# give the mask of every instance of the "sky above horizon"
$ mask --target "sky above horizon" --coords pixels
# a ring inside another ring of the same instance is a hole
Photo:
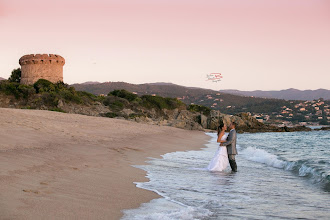
[[[30,0],[0,0],[1,49],[0,54],[0,77],[8,78],[12,69],[20,67],[17,60],[25,54],[47,53],[59,54],[65,58],[64,81],[69,84],[90,81],[106,82],[111,81],[121,81],[137,84],[155,82],[169,82],[181,85],[213,89],[264,90],[276,90],[292,88],[301,89],[330,89],[330,1],[326,0],[165,0],[62,0],[52,1]],[[207,75],[211,73],[221,73],[223,77],[219,82],[207,81]]]

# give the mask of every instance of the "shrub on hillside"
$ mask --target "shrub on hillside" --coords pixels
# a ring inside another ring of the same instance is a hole
[[[48,93],[48,95],[43,95],[45,96],[47,101],[49,101],[53,98],[52,104],[53,102],[53,104],[57,103],[59,99],[63,99],[69,102],[73,102],[79,104],[86,104],[92,101],[96,101],[96,96],[87,92],[76,91],[74,87],[70,87],[66,84],[62,82],[55,83],[55,84],[47,80],[43,79],[39,79],[33,86],[36,90],[37,93],[39,93],[43,94]]]
[[[0,84],[0,91],[5,93],[7,95],[14,95],[16,99],[24,98],[26,99],[30,96],[34,95],[35,94],[35,90],[32,86],[24,85],[18,84],[20,83],[6,81],[2,81]]]
[[[105,117],[114,118],[118,116],[120,116],[116,113],[112,112],[108,112],[104,114]]]
[[[166,98],[159,96],[144,95],[141,97],[142,101],[142,105],[147,108],[169,109],[172,109],[184,107],[186,106],[184,103],[179,100],[175,98]]]
[[[133,101],[139,98],[138,95],[132,93],[126,90],[122,89],[123,90],[115,90],[109,93],[108,96],[112,96],[111,95],[118,97],[123,98],[131,102],[132,101]]]
[[[56,90],[56,89],[55,85],[51,82],[47,80],[43,79],[39,79],[38,81],[33,84],[34,89],[35,87],[36,93],[51,92]]]
[[[103,99],[103,104],[110,107],[111,109],[116,110],[121,110],[127,105],[129,105],[129,101],[123,98],[118,97],[114,96],[110,96],[112,95],[105,97],[104,101]]]
[[[27,99],[32,96],[36,94],[36,90],[31,86],[27,85],[22,85],[21,83],[18,87],[18,91],[22,96],[25,99]]]
[[[188,110],[192,111],[193,112],[200,112],[205,115],[209,115],[211,111],[211,109],[205,106],[201,105],[198,105],[192,104],[188,106]]]

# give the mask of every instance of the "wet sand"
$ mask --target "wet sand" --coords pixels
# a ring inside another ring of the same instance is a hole
[[[130,165],[144,164],[148,157],[157,157],[168,152],[200,149],[210,138],[202,131],[190,131],[170,127],[144,124],[116,119],[105,118],[36,110],[25,110],[0,108],[0,219],[120,219],[123,209],[137,208],[142,203],[158,197],[155,193],[137,188],[133,182],[148,181],[143,171]]]

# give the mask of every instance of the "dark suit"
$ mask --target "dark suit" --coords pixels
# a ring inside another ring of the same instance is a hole
[[[238,154],[237,151],[236,146],[236,142],[237,138],[236,131],[235,129],[232,129],[229,134],[227,138],[227,141],[222,144],[222,145],[227,147],[227,150],[229,162],[232,169],[235,173],[237,170],[237,165],[235,159],[235,155]]]

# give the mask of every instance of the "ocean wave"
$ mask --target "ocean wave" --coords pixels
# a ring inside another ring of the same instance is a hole
[[[317,183],[322,184],[322,188],[330,192],[330,176],[326,172],[321,169],[314,167],[310,165],[309,161],[302,160],[296,161],[287,161],[280,159],[275,155],[270,153],[265,150],[254,147],[248,147],[241,150],[241,154],[245,159],[256,162],[268,165],[273,167],[290,171],[302,177],[306,177],[310,179],[313,183]]]
[[[299,176],[301,177],[305,177],[311,179],[313,183],[320,184],[325,191],[330,192],[330,175],[329,175],[323,170],[318,168],[311,165],[310,166],[308,161],[300,160],[301,161],[291,162],[286,162],[286,166],[283,168],[286,170],[291,171],[295,173]]]
[[[278,168],[283,168],[285,167],[287,163],[285,161],[279,160],[277,156],[270,153],[262,149],[258,149],[254,147],[249,147],[245,149],[239,154],[241,154],[247,159],[251,161],[262,163],[271,166]]]

